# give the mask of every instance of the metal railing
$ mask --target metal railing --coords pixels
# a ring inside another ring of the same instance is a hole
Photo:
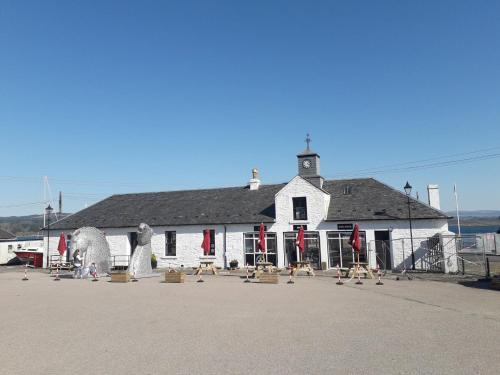
[[[110,257],[110,265],[111,271],[126,270],[128,267],[130,263],[130,255],[114,255]]]
[[[488,278],[493,274],[500,274],[500,235],[493,233],[485,233],[483,234],[475,234],[451,237],[455,242],[458,265],[458,274],[482,277]]]
[[[400,272],[404,270],[410,271],[413,267],[412,250],[415,261],[415,270],[429,272],[445,272],[446,268],[451,272],[456,272],[460,274],[482,277],[489,277],[494,274],[500,275],[500,234],[486,233],[487,234],[445,235],[421,238],[400,238],[384,241],[373,240],[368,243],[369,258],[373,259],[372,251],[375,255],[375,260],[383,271],[391,270]]]

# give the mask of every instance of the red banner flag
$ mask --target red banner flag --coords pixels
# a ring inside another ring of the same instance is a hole
[[[206,229],[204,231],[203,243],[202,241],[201,247],[204,251],[204,254],[207,255],[210,253],[210,230]]]
[[[265,228],[262,222],[260,225],[259,232],[258,249],[264,253],[266,252],[266,247],[265,232]]]
[[[302,226],[299,229],[296,240],[296,244],[301,252],[303,253],[305,248],[304,239],[304,230]]]
[[[361,243],[359,233],[359,228],[358,224],[355,224],[354,228],[351,234],[350,238],[348,242],[352,247],[355,252],[360,252],[361,248]]]
[[[67,249],[67,247],[64,232],[61,232],[57,249],[61,256],[64,254]]]

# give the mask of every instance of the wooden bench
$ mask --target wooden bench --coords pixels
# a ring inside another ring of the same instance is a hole
[[[200,265],[197,269],[196,267],[195,275],[197,275],[201,274],[205,271],[206,272],[212,272],[213,275],[217,275],[218,273],[217,269],[215,266],[213,261],[200,261]]]
[[[310,262],[306,261],[299,261],[293,263],[293,276],[296,276],[298,272],[306,272],[308,276],[315,276],[315,274],[311,266]]]
[[[51,264],[49,266],[49,274],[52,274],[53,271],[59,269],[59,271],[64,270],[70,271],[73,267],[73,264],[69,262],[51,262]]]

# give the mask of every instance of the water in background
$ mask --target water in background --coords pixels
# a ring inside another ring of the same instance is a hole
[[[498,225],[494,225],[496,226],[461,226],[461,233],[464,234],[488,233],[496,233],[500,228]],[[455,225],[449,225],[449,230],[455,233],[458,233],[458,227]]]

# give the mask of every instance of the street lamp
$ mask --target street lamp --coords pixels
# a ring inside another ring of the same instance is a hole
[[[49,203],[49,205],[45,208],[45,212],[47,219],[47,261],[46,263],[48,269],[50,265],[50,263],[49,265],[50,251],[50,216],[53,210]]]
[[[407,196],[408,212],[410,230],[411,248],[412,266],[412,270],[415,270],[415,260],[413,248],[413,243],[412,226],[410,196],[412,188],[408,181],[404,187],[404,190]]]

